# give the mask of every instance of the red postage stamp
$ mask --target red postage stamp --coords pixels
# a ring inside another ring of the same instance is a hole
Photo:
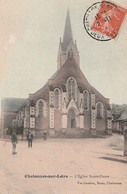
[[[120,28],[124,18],[127,11],[127,9],[121,7],[116,5],[116,4],[106,1],[102,1],[100,5],[100,8],[96,16],[92,26],[92,30],[94,30],[106,35],[112,38],[115,38],[118,34]]]

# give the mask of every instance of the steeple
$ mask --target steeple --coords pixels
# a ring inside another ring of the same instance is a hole
[[[57,61],[57,69],[61,68],[61,67],[66,61],[68,57],[69,56],[73,56],[77,64],[80,66],[79,52],[78,51],[76,41],[74,44],[73,38],[71,24],[69,9],[67,12],[64,31],[62,42],[60,37],[60,41],[58,54]]]
[[[66,17],[65,27],[64,30],[63,41],[64,47],[67,47],[70,41],[72,40],[73,41],[72,29],[71,26],[70,16],[69,9],[68,9]]]

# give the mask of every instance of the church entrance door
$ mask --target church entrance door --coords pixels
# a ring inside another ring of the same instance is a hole
[[[71,108],[68,113],[68,128],[76,128],[76,124],[75,113]]]

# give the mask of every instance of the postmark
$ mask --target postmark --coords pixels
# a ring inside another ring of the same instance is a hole
[[[85,14],[83,19],[84,27],[87,33],[93,38],[100,41],[107,41],[116,38],[116,36],[117,36],[123,21],[127,11],[127,9],[123,8],[112,3],[107,1],[103,1],[101,2],[97,2],[88,8]]]

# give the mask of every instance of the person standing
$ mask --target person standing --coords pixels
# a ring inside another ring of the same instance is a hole
[[[14,130],[11,136],[12,146],[12,153],[13,155],[18,153],[16,151],[16,147],[17,141],[18,141],[17,136],[15,131]]]
[[[45,130],[43,134],[43,138],[46,142],[47,138],[47,131]]]
[[[27,136],[28,143],[28,147],[31,147],[32,148],[33,135],[29,130],[29,132]]]

